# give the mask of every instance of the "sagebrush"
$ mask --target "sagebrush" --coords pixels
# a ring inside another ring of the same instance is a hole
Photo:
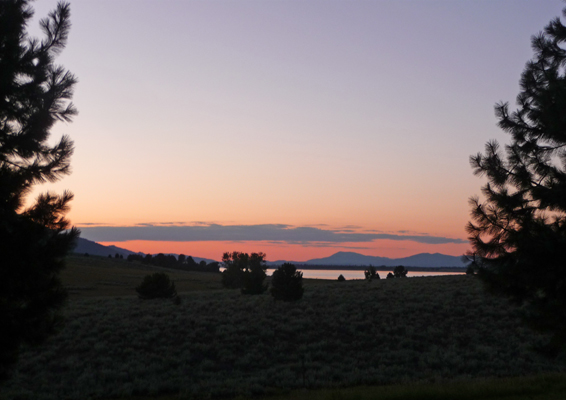
[[[111,398],[124,396],[175,393],[188,397],[247,396],[272,393],[288,389],[453,380],[488,377],[531,375],[546,371],[565,371],[566,363],[561,359],[548,360],[533,350],[547,339],[525,328],[518,317],[519,310],[500,298],[487,295],[476,278],[464,275],[456,276],[378,280],[369,285],[364,280],[339,282],[307,286],[301,302],[273,302],[270,295],[244,296],[233,290],[189,293],[183,296],[183,303],[177,306],[169,302],[141,302],[134,298],[83,299],[72,302],[66,312],[67,324],[61,334],[39,348],[28,348],[22,354],[21,363],[14,376],[0,391],[7,398],[48,400],[57,399]]]

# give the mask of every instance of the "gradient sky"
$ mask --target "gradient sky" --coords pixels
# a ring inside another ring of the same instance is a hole
[[[79,114],[72,124],[58,124],[53,131],[54,140],[65,132],[74,139],[73,174],[55,184],[39,186],[37,191],[70,189],[75,195],[69,217],[87,239],[143,252],[173,252],[218,259],[224,251],[264,251],[269,260],[290,259],[299,261],[349,250],[369,255],[401,257],[423,252],[460,255],[469,248],[464,227],[469,218],[468,197],[479,194],[485,180],[473,176],[468,157],[482,150],[488,139],[509,140],[497,127],[493,107],[499,100],[515,104],[522,68],[532,56],[530,37],[542,30],[549,20],[560,15],[564,3],[557,0],[267,1],[214,1],[71,0],[72,27],[68,45],[57,61],[79,77],[74,98]],[[41,0],[33,3],[36,15],[29,32],[38,36],[37,21],[55,7],[56,0]]]

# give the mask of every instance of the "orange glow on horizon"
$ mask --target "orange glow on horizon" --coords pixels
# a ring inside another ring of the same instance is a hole
[[[366,255],[394,258],[401,258],[420,253],[440,253],[448,255],[459,256],[469,250],[469,244],[445,244],[433,245],[407,241],[379,240],[374,242],[364,243],[349,243],[345,245],[326,246],[322,247],[298,244],[276,243],[264,241],[246,241],[242,242],[224,241],[180,242],[150,241],[98,242],[103,245],[108,246],[112,245],[133,251],[153,254],[162,253],[172,253],[190,255],[194,257],[208,258],[220,261],[224,252],[240,251],[249,253],[254,252],[265,252],[269,261],[283,260],[298,261],[306,261],[310,259],[327,257],[339,251],[351,251]]]

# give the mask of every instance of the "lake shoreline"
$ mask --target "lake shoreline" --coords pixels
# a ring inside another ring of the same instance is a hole
[[[318,265],[298,264],[294,264],[298,270],[338,270],[359,271],[363,271],[369,268],[369,266],[335,265]],[[407,271],[422,272],[448,272],[465,273],[467,267],[417,267],[405,266]],[[373,266],[376,271],[392,271],[396,266]],[[278,265],[269,265],[267,269],[274,269],[278,268]]]

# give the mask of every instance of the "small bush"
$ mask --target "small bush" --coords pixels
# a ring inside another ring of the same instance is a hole
[[[380,277],[375,268],[376,267],[370,266],[368,266],[370,267],[366,270],[364,272],[366,280],[370,281],[374,279],[380,279]]]
[[[344,281],[346,280],[344,276],[341,274],[340,274],[337,280],[340,281]]]
[[[266,271],[267,267],[265,261],[265,253],[252,253],[249,260],[249,266],[244,272],[243,286],[241,290],[242,294],[263,294],[267,289],[268,285],[263,283],[266,277]]]
[[[404,266],[400,265],[395,267],[393,273],[394,277],[399,278],[406,278],[408,272]]]
[[[302,286],[302,280],[303,276],[302,272],[296,270],[295,264],[285,263],[273,272],[271,282],[271,293],[275,300],[291,301],[295,301],[302,298],[304,290]]]
[[[244,284],[241,290],[242,294],[249,294],[251,295],[264,293],[267,289],[268,285],[263,283],[267,275],[266,275],[265,271],[253,271],[251,272],[247,272],[244,276]]]
[[[177,297],[177,294],[174,283],[170,280],[167,274],[163,273],[154,273],[154,274],[145,276],[143,282],[135,289],[140,299],[169,298],[173,298]]]

